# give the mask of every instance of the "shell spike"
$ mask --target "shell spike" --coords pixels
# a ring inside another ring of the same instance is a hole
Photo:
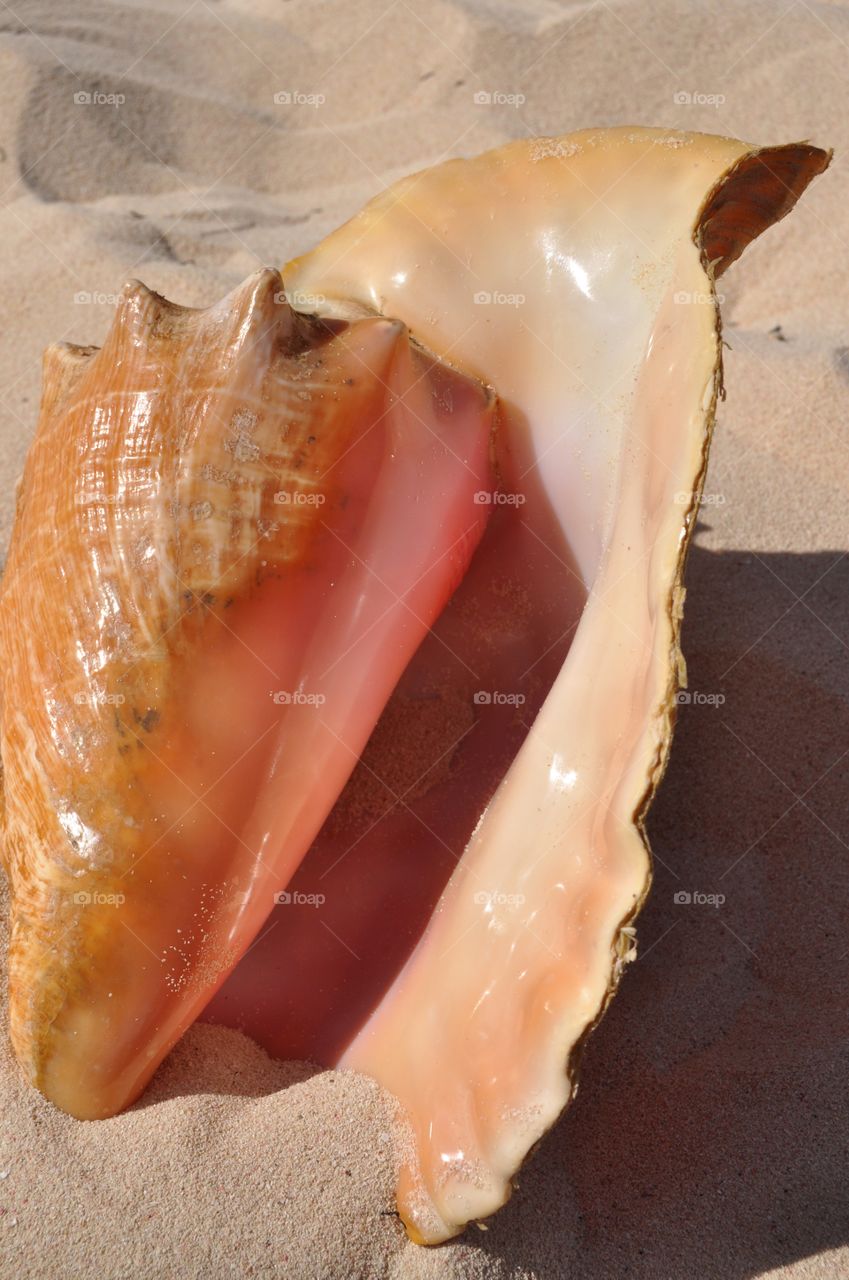
[[[98,350],[96,346],[79,346],[63,342],[53,344],[45,349],[42,362],[42,385],[41,412],[46,415],[56,411],[67,402],[71,394],[82,378]]]
[[[266,337],[282,344],[287,350],[292,344],[298,327],[296,314],[288,302],[280,272],[274,268],[264,267],[256,271],[221,301],[202,314],[204,323],[223,324],[233,334],[235,346],[252,348]]]

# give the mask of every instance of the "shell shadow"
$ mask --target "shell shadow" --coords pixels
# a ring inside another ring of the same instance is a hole
[[[132,1107],[132,1111],[142,1111],[171,1099],[198,1096],[238,1097],[244,1099],[259,1099],[305,1083],[313,1077],[324,1073],[324,1068],[314,1063],[299,1061],[282,1061],[269,1056],[262,1047],[238,1030],[196,1022],[184,1034],[168,1055],[141,1096]]]
[[[806,555],[711,552],[695,546],[691,555],[683,642],[689,669],[689,702],[681,706],[671,763],[650,818],[656,881],[638,929],[641,957],[586,1051],[579,1099],[520,1176],[521,1189],[473,1245],[512,1274],[531,1272],[540,1280],[583,1280],[611,1274],[671,1280],[750,1277],[849,1241],[845,1188],[848,1169],[845,1117],[849,1032],[844,1012],[849,971],[849,753],[849,590],[849,562],[839,551]]]

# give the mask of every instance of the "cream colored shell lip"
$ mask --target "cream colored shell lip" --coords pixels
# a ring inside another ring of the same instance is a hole
[[[685,554],[695,523],[721,380],[719,317],[713,282],[753,238],[787,213],[830,155],[808,144],[761,149],[730,138],[627,127],[512,143],[472,160],[456,160],[401,180],[310,254],[286,266],[287,287],[320,297],[325,315],[370,311],[400,316],[430,349],[496,388],[501,401],[502,483],[527,496],[530,482],[543,493],[550,517],[534,531],[544,541],[558,528],[572,551],[588,598],[566,661],[526,740],[481,820],[416,951],[342,1061],[375,1077],[399,1098],[412,1134],[397,1186],[400,1212],[414,1240],[442,1241],[505,1202],[517,1167],[573,1094],[579,1049],[603,1012],[635,947],[633,922],[648,891],[650,874],[644,819],[666,764],[684,663],[679,643]],[[531,902],[531,908],[474,910],[470,886],[490,885],[504,902]],[[464,959],[448,982],[444,956]]]
[[[283,273],[290,303],[320,318],[299,317],[281,302],[277,275],[265,272],[208,313],[187,313],[137,288],[126,295],[106,352],[53,350],[41,410],[76,484],[74,439],[61,429],[71,411],[92,468],[113,441],[103,424],[121,422],[133,455],[115,458],[119,500],[96,516],[88,545],[69,495],[75,542],[92,587],[68,586],[81,617],[92,619],[98,645],[81,655],[88,677],[120,659],[124,635],[110,620],[110,604],[131,602],[140,640],[156,640],[159,615],[177,603],[171,569],[188,576],[200,608],[175,607],[182,649],[154,644],[149,661],[120,674],[140,696],[177,687],[187,712],[169,740],[166,724],[84,714],[98,751],[113,731],[130,741],[152,732],[141,773],[128,755],[103,754],[96,778],[126,789],[129,826],[120,834],[131,853],[148,817],[147,795],[182,809],[164,771],[204,719],[208,701],[253,669],[198,638],[196,623],[212,594],[194,518],[231,471],[240,497],[213,549],[236,593],[246,560],[264,582],[257,540],[279,525],[257,452],[284,451],[277,464],[299,485],[352,477],[337,510],[343,532],[373,467],[357,457],[354,421],[395,423],[379,494],[387,524],[367,555],[386,555],[400,593],[426,579],[440,537],[450,554],[455,527],[464,552],[422,606],[432,627],[453,586],[473,611],[489,575],[527,568],[529,599],[562,623],[571,643],[513,759],[473,821],[470,837],[417,943],[377,1004],[333,1060],[372,1076],[399,1101],[401,1142],[397,1208],[413,1240],[438,1244],[504,1204],[520,1164],[574,1095],[578,1055],[636,949],[634,921],[650,886],[644,819],[668,758],[678,688],[686,676],[680,648],[684,563],[698,508],[722,370],[714,280],[754,237],[787,213],[830,156],[807,143],[761,149],[731,138],[628,127],[517,142],[473,159],[452,161],[401,180]],[[4,668],[29,687],[47,748],[7,697],[2,729],[7,792],[4,856],[11,867],[18,919],[17,1052],[37,1084],[74,1114],[111,1114],[136,1096],[170,1045],[258,936],[267,912],[225,847],[213,868],[220,887],[202,944],[181,965],[190,1005],[163,998],[155,969],[109,910],[89,915],[84,947],[67,918],[54,933],[56,887],[82,871],[62,835],[56,800],[84,791],[95,844],[115,815],[86,781],[76,738],[51,753],[52,708],[39,699],[39,664],[64,689],[54,650],[62,615],[54,592],[26,634],[11,615],[3,623]],[[171,892],[169,860],[152,857],[132,907],[135,936],[168,923],[180,932],[197,903]],[[278,570],[350,570],[350,556],[334,560],[312,510],[279,531]],[[262,768],[238,784],[256,791],[269,836],[302,810],[307,776],[278,791],[280,770]],[[25,480],[5,598],[29,571],[26,537],[35,537],[50,560],[49,513]],[[363,715],[347,707],[363,739],[403,670],[392,636],[371,653]],[[486,483],[492,397],[498,395],[495,466],[511,510],[462,534],[473,491]],[[419,561],[390,555],[412,502],[397,495],[413,473],[428,477],[434,497],[427,528],[402,529]],[[130,565],[139,526],[158,548],[116,587],[108,564],[116,529]],[[180,833],[180,873],[206,885],[203,824]],[[159,481],[172,452],[174,484],[192,491],[174,540]],[[305,650],[325,649],[347,620],[331,608]],[[308,780],[332,804],[346,776],[339,763]],[[28,465],[30,476],[49,478],[54,456],[42,435]],[[295,430],[281,438],[265,407],[281,396]],[[105,370],[105,400],[86,380],[96,358]],[[555,579],[572,593],[575,617],[549,588]],[[329,455],[313,473],[303,466],[315,444]],[[314,743],[315,720],[299,719],[300,742]],[[309,846],[310,816],[301,817],[296,845]],[[109,1003],[106,979],[122,982],[122,1000]],[[402,465],[408,439],[419,449],[413,470]],[[216,748],[238,754],[226,730]],[[186,467],[187,443],[204,463]],[[68,660],[80,658],[66,633]],[[97,883],[111,887],[109,863]]]

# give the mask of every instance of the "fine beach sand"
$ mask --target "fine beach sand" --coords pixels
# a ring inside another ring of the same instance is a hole
[[[762,144],[807,138],[836,150],[832,170],[723,279],[727,400],[721,404],[703,514],[690,562],[684,643],[691,690],[725,699],[682,706],[672,762],[650,820],[657,875],[638,929],[640,957],[586,1052],[578,1101],[527,1164],[512,1202],[487,1225],[435,1251],[411,1246],[394,1216],[388,1117],[376,1087],[357,1077],[273,1061],[241,1034],[200,1025],[189,1031],[132,1112],[89,1125],[64,1117],[22,1083],[3,1029],[0,1041],[0,1276],[52,1280],[246,1277],[576,1280],[847,1276],[849,1269],[846,991],[849,970],[849,618],[849,192],[847,188],[849,9],[823,0],[765,3],[590,2],[280,0],[82,0],[70,7],[20,0],[0,6],[0,182],[1,186],[0,543],[7,545],[16,479],[36,421],[42,349],[51,341],[101,342],[122,282],[132,276],[183,305],[210,304],[262,263],[278,265],[317,240],[394,177],[452,155],[472,154],[511,138],[627,122],[734,134]],[[722,908],[676,905],[677,891],[725,894]],[[477,92],[525,95],[520,106],[476,104]],[[278,93],[323,96],[324,102],[274,103]],[[119,95],[119,102],[74,102],[78,94]]]

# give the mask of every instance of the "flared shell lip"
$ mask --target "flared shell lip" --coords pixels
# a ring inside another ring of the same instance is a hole
[[[571,1048],[564,1067],[570,1087],[570,1102],[577,1092],[584,1049],[588,1041],[601,1022],[619,986],[624,966],[622,959],[632,943],[631,928],[645,904],[653,883],[653,856],[646,826],[649,811],[668,765],[676,719],[684,660],[680,642],[684,577],[706,475],[715,422],[717,401],[724,397],[721,316],[714,280],[741,255],[749,243],[787,215],[813,179],[828,168],[834,152],[803,142],[778,146],[752,147],[729,166],[706,195],[694,221],[692,235],[710,283],[714,303],[716,350],[710,402],[706,410],[700,465],[692,490],[692,499],[684,514],[684,534],[666,607],[674,638],[669,664],[670,678],[660,715],[666,718],[667,728],[660,741],[657,757],[644,791],[635,806],[632,820],[647,853],[647,871],[643,890],[619,924],[611,941],[612,968],[610,981],[599,1008]],[[719,228],[726,237],[730,235],[730,219],[726,217],[730,195],[745,200],[746,190],[756,201],[753,216],[740,226],[724,251],[716,252],[721,242],[718,236],[711,237],[712,219],[721,218]],[[797,182],[787,183],[767,160],[776,157],[802,160],[796,172]],[[785,189],[777,212],[771,212],[756,184],[759,177],[775,190]],[[506,1205],[516,1187],[519,1170],[507,1184],[506,1195],[494,1212]],[[404,1224],[413,1243],[427,1244],[411,1223]],[[533,1158],[550,1129],[532,1145],[525,1159]]]
[[[754,238],[789,214],[811,181],[829,167],[834,150],[818,148],[806,141],[778,146],[752,147],[731,164],[707,193],[693,223],[692,238],[698,248],[710,283],[714,305],[716,348],[712,396],[706,411],[699,472],[694,482],[691,500],[684,513],[684,534],[666,609],[673,631],[673,649],[669,660],[670,680],[662,713],[668,717],[668,731],[661,742],[657,762],[647,781],[647,785],[634,810],[633,819],[650,860],[644,892],[620,923],[613,944],[614,951],[623,932],[638,916],[652,886],[652,854],[646,828],[647,815],[667,768],[678,705],[677,694],[681,687],[680,672],[685,669],[680,640],[682,613],[677,603],[683,600],[683,580],[706,476],[719,399],[724,398],[721,313],[715,290],[715,279],[737,259]],[[749,187],[748,197],[754,194],[747,178],[768,175],[785,193],[778,212],[770,214],[767,206],[759,201],[755,217],[750,218],[724,253],[715,254],[718,241],[710,236],[712,220],[719,216],[740,182]],[[569,1057],[578,1062],[586,1040],[599,1023],[619,982],[614,968],[614,980],[594,1021],[589,1024]],[[777,157],[803,160],[793,184],[787,183],[767,162],[767,158]]]

